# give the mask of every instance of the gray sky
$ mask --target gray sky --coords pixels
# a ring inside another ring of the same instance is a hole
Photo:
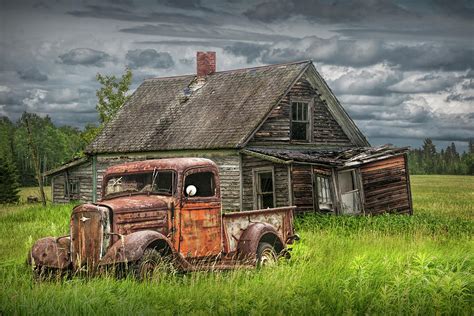
[[[351,0],[270,0],[256,1],[168,0],[68,1],[2,0],[0,8],[0,114],[15,120],[25,111],[48,115],[59,125],[65,124],[81,127],[90,122],[98,122],[95,107],[96,73],[121,75],[127,65],[134,73],[133,90],[144,78],[195,73],[195,51],[212,50],[217,51],[217,66],[219,70],[311,59],[342,103],[372,144],[391,143],[418,147],[426,137],[431,137],[442,147],[454,140],[460,149],[465,149],[467,140],[474,137],[474,0],[397,0]]]

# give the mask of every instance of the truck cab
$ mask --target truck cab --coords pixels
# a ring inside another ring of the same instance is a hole
[[[169,258],[177,270],[188,271],[203,269],[223,269],[244,266],[253,266],[273,262],[280,255],[287,254],[287,244],[292,243],[295,238],[293,226],[293,207],[278,208],[241,212],[223,213],[222,208],[218,167],[212,160],[200,158],[172,158],[125,163],[108,168],[103,177],[100,202],[77,205],[73,210],[70,222],[70,234],[62,237],[48,237],[40,239],[34,244],[30,253],[30,262],[37,271],[52,269],[95,272],[99,267],[125,265],[143,269],[145,260],[149,269],[149,257],[153,257],[151,267],[162,258]]]

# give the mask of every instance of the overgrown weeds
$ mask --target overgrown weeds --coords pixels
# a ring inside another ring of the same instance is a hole
[[[3,285],[0,291],[0,313],[5,314],[174,314],[235,314],[239,315],[256,314],[278,315],[289,314],[416,314],[421,315],[440,314],[473,315],[474,272],[473,221],[473,178],[461,177],[412,177],[415,216],[386,215],[377,217],[336,217],[312,215],[297,220],[296,225],[302,240],[293,246],[292,258],[276,266],[259,270],[239,270],[223,272],[200,272],[184,274],[159,275],[149,281],[139,282],[131,277],[116,279],[113,273],[97,277],[54,278],[47,282],[34,282],[30,268],[24,264],[27,252],[33,241],[40,237],[67,233],[71,205],[53,206],[43,209],[33,206],[0,215],[0,279]]]

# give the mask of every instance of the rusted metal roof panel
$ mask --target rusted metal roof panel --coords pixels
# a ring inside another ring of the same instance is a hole
[[[311,62],[303,62],[219,72],[209,75],[203,81],[193,75],[151,79],[145,81],[135,92],[130,99],[85,151],[88,153],[110,153],[167,150],[190,149],[208,149],[239,148],[257,127],[263,119],[285,94],[289,88]]]
[[[187,157],[183,158],[169,158],[149,160],[130,162],[112,166],[106,169],[105,174],[109,174],[132,173],[144,171],[151,171],[155,169],[164,169],[174,170],[178,172],[181,172],[191,167],[206,166],[213,166],[217,169],[217,166],[212,160],[204,158],[190,158]]]

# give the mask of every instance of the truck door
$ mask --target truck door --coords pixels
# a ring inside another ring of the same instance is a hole
[[[222,248],[221,223],[221,201],[217,171],[209,168],[194,168],[185,172],[182,190],[182,206],[180,209],[179,225],[180,229],[180,240],[178,248],[183,255],[188,258],[192,258],[213,256],[219,254]]]

